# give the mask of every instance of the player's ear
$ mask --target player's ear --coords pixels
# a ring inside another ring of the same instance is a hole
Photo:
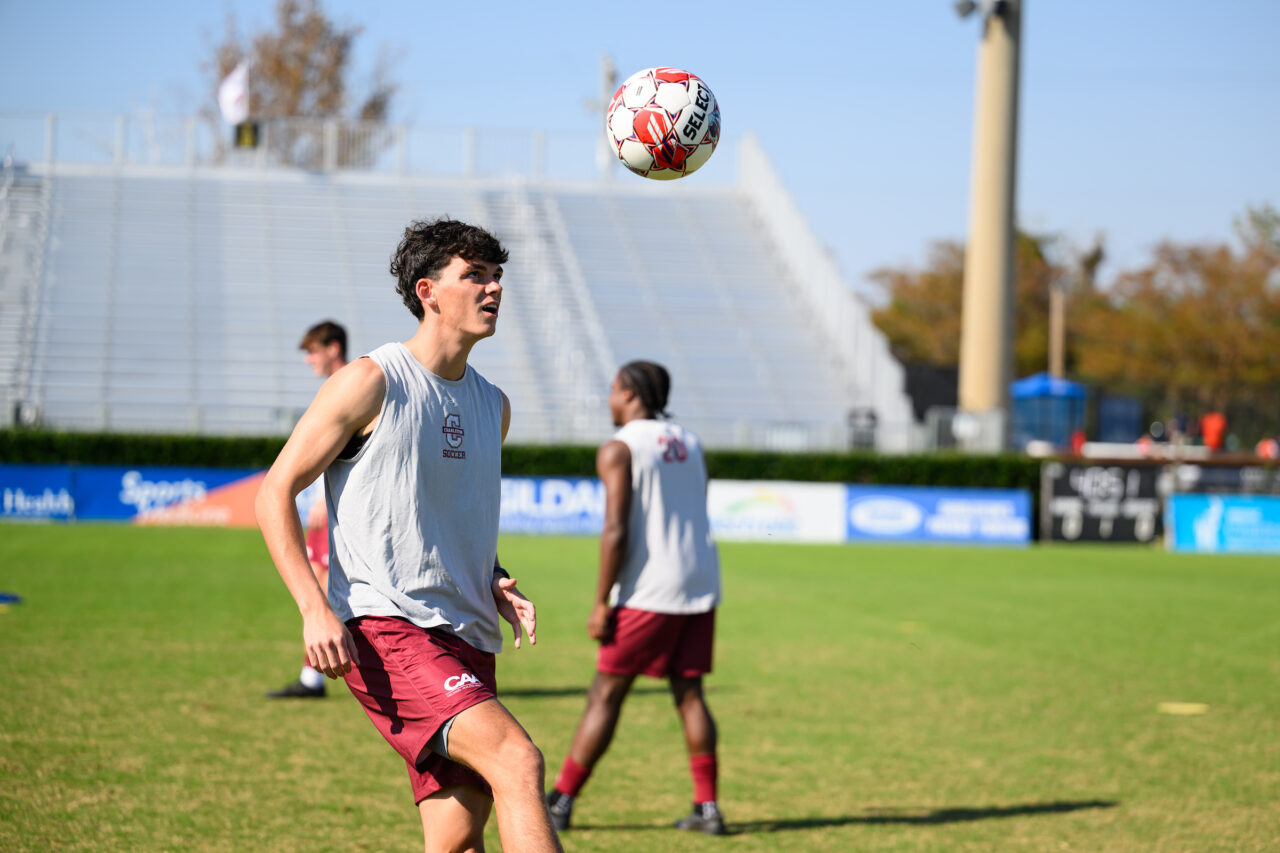
[[[436,307],[436,302],[434,294],[434,281],[424,277],[419,279],[415,284],[415,291],[422,304],[426,306]]]

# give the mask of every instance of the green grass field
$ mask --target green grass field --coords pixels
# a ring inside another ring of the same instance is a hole
[[[641,682],[627,705],[617,739],[579,801],[566,850],[1236,851],[1280,849],[1280,560],[1196,557],[1126,547],[1037,547],[1026,550],[748,545],[722,544],[725,590],[709,697],[721,730],[721,799],[733,836],[695,838],[666,827],[689,807],[690,783],[677,722],[661,682]],[[0,527],[0,588],[25,600],[0,611],[0,850],[421,850],[421,834],[402,765],[340,684],[321,702],[270,702],[262,694],[297,675],[300,621],[255,532],[10,525]],[[540,611],[539,644],[500,657],[500,692],[558,770],[582,706],[594,659],[584,628],[595,571],[595,541],[588,539],[508,538],[500,552]],[[1156,712],[1162,702],[1204,703],[1208,712],[1194,717]]]

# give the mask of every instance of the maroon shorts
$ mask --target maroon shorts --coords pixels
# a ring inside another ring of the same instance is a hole
[[[447,720],[466,709],[496,696],[495,655],[482,652],[449,632],[438,629],[424,629],[402,619],[366,615],[346,622],[355,642],[361,664],[344,676],[347,684],[383,737],[406,761],[416,803],[442,788],[460,784],[473,785],[491,796],[491,789],[478,773],[427,748],[428,741]]]
[[[318,563],[327,569],[329,565],[329,532],[327,527],[320,527],[309,530],[306,534],[305,542],[308,560],[313,563]]]
[[[659,678],[686,678],[711,673],[715,610],[696,614],[664,614],[618,606],[612,613],[612,628],[609,638],[600,645],[596,669],[601,673],[628,675],[642,674]]]

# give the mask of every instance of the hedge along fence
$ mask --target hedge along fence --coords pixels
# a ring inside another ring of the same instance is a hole
[[[706,457],[710,476],[720,479],[837,482],[861,484],[1016,488],[1027,488],[1034,498],[1038,495],[1040,462],[1016,455],[980,456],[949,454],[886,456],[870,453],[794,453],[707,450]],[[284,437],[230,437],[54,432],[0,429],[0,463],[19,464],[153,465],[168,466],[267,468],[284,445]],[[515,476],[595,476],[595,446],[513,445],[503,448],[503,473]]]

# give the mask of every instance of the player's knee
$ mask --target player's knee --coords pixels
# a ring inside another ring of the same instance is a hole
[[[702,689],[702,683],[700,678],[673,678],[670,682],[671,697],[677,706],[704,704]]]
[[[630,685],[629,681],[612,678],[597,676],[590,687],[588,695],[589,701],[595,705],[612,709],[620,708],[627,695]]]
[[[473,853],[484,850],[483,825],[476,827],[459,827],[435,826],[428,829],[424,828],[424,853]]]
[[[424,839],[424,849],[430,853],[460,853],[464,851],[482,851],[484,847],[484,829],[492,807],[492,799],[478,787],[470,785],[459,785],[440,790],[419,803]]]
[[[493,778],[487,779],[494,788],[534,788],[540,791],[544,787],[545,775],[545,759],[540,749],[528,737],[506,738],[495,757]]]

